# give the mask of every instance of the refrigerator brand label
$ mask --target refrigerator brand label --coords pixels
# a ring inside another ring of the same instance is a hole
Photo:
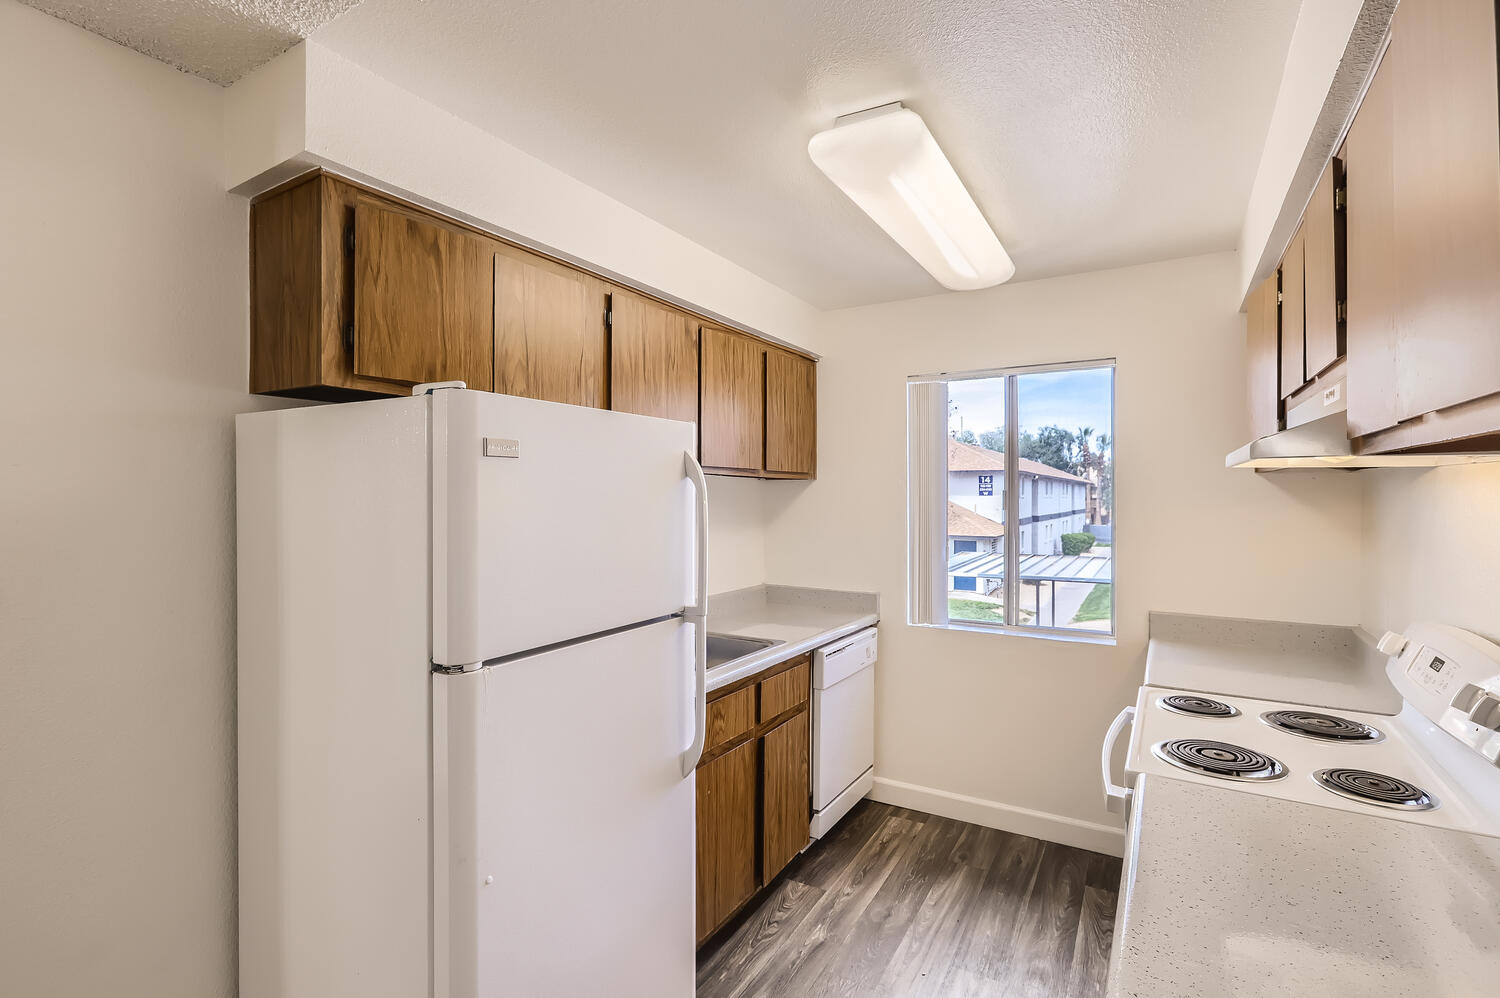
[[[520,445],[518,440],[510,439],[485,437],[483,440],[485,457],[520,458]]]

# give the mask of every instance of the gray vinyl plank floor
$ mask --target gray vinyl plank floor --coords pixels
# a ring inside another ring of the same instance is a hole
[[[699,952],[697,998],[866,998],[964,998],[984,996],[1097,996],[1104,991],[1121,865],[1117,858],[866,800],[853,810],[832,834],[798,857],[771,888]]]

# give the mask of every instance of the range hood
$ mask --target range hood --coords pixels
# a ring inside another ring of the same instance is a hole
[[[1500,454],[1472,453],[1437,454],[1355,453],[1349,438],[1344,384],[1341,378],[1287,412],[1287,429],[1259,438],[1226,455],[1225,467],[1268,470],[1334,468],[1353,469],[1384,467],[1432,467],[1442,465],[1482,463],[1500,460]]]

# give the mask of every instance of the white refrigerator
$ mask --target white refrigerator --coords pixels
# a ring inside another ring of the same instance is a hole
[[[241,415],[237,421],[239,890],[240,973],[243,998],[460,998],[622,996],[689,998],[694,988],[694,768],[703,743],[706,488],[687,423],[437,386],[400,398]]]

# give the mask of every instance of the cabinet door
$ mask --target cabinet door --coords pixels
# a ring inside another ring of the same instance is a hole
[[[1276,432],[1279,427],[1278,298],[1278,275],[1274,271],[1250,294],[1247,305],[1247,363],[1251,438],[1257,438]]]
[[[1304,316],[1305,239],[1303,227],[1299,227],[1283,257],[1280,269],[1281,293],[1280,328],[1280,396],[1285,398],[1295,393],[1305,382],[1305,337]]]
[[[704,325],[701,330],[701,370],[702,386],[700,440],[702,464],[707,467],[753,471],[761,471],[764,447],[764,346],[751,338]]]
[[[1500,391],[1500,222],[1500,102],[1497,98],[1496,8],[1493,0],[1417,0],[1400,4],[1392,23],[1392,47],[1400,51],[1399,76],[1395,81],[1393,166],[1396,246],[1400,300],[1396,330],[1397,416],[1403,420]]]
[[[696,324],[688,315],[622,289],[612,289],[610,296],[611,326],[610,334],[611,406],[614,410],[692,422],[698,421],[699,370]]]
[[[506,249],[494,253],[494,392],[591,407],[603,407],[607,404],[606,337],[604,322],[604,287],[602,282],[541,259]]]
[[[491,390],[493,383],[493,280],[490,245],[474,235],[361,199],[355,209],[354,338],[354,371],[358,375],[410,383],[461,380],[474,389]]]
[[[753,739],[699,767],[696,773],[697,877],[697,941],[701,943],[731,915],[757,888],[755,864],[756,774],[756,743]]]
[[[1394,97],[1403,54],[1399,38],[1393,38],[1372,80],[1346,138],[1344,160],[1346,192],[1347,279],[1346,368],[1347,416],[1350,436],[1360,436],[1394,426],[1398,422],[1396,336],[1399,301],[1393,183]]]
[[[810,838],[809,713],[804,710],[764,735],[763,787],[764,813],[762,854],[763,858],[763,882],[769,882],[806,846]]]
[[[765,362],[765,470],[813,476],[816,462],[816,364],[811,360],[788,351],[767,347]]]
[[[1343,327],[1338,318],[1338,309],[1344,293],[1344,214],[1336,209],[1336,191],[1342,184],[1342,163],[1334,157],[1328,163],[1307,207],[1302,225],[1304,234],[1305,346],[1306,375],[1309,379],[1321,373],[1344,354]]]

